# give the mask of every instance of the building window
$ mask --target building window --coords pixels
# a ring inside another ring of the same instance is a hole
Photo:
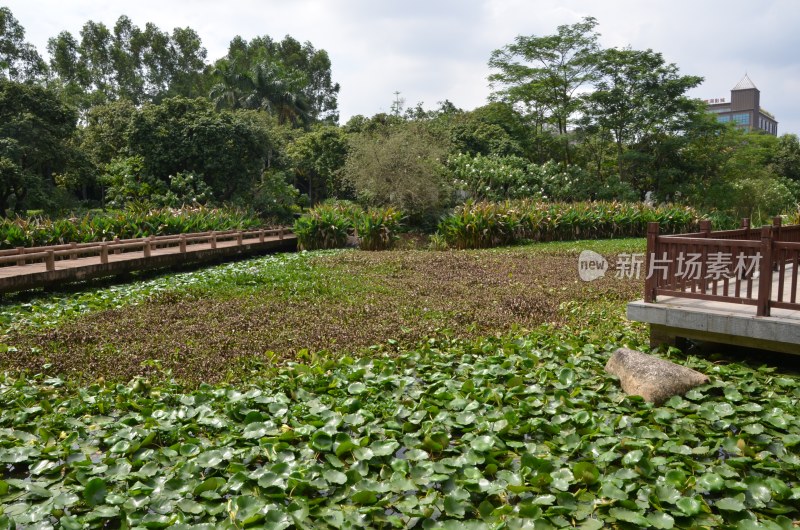
[[[718,116],[718,121],[722,123],[726,123],[730,121],[731,119],[731,117],[727,115],[722,115],[724,116]]]
[[[731,118],[734,123],[738,125],[750,125],[750,115],[746,113],[742,114],[734,114]]]

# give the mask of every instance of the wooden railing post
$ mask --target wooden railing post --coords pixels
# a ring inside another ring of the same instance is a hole
[[[264,243],[265,239],[265,234],[263,229],[261,229],[258,234],[260,243]]]
[[[25,251],[25,247],[17,247],[17,250],[18,254],[24,256]],[[17,265],[20,266],[24,266],[25,264],[25,258],[23,257],[17,260]]]
[[[73,260],[77,259],[77,253],[73,252],[72,251],[69,255],[69,260]],[[70,242],[70,246],[71,250],[73,250],[77,248],[77,243],[75,242]]]
[[[712,224],[711,220],[701,220],[699,223],[700,232],[703,234],[702,237],[708,238],[712,229]]]
[[[776,241],[782,241],[781,235],[782,219],[780,216],[775,216],[773,219],[773,239]]]
[[[113,240],[113,242],[116,246],[120,242],[119,237],[115,236]],[[114,249],[114,254],[119,254],[121,251],[121,249],[117,248]]]
[[[238,231],[236,237],[237,245],[241,246],[243,243],[243,233],[240,229],[240,231]]]
[[[282,226],[280,226],[278,236],[279,236],[279,240],[283,240],[284,238],[284,227]]]
[[[750,238],[750,219],[748,218],[742,218],[741,224],[741,228],[745,231],[745,239],[749,240]]]
[[[761,246],[760,250],[761,258],[759,261],[759,283],[757,303],[757,316],[769,316],[770,312],[770,302],[772,287],[772,274],[773,270],[772,265],[773,227],[769,226],[763,226],[761,230]]]
[[[144,243],[143,249],[144,257],[146,258],[150,258],[151,256],[151,242],[150,238],[147,238]]]
[[[48,250],[47,255],[45,260],[46,264],[46,269],[49,273],[55,270],[55,260],[54,251],[52,250]]]
[[[217,236],[215,231],[212,231],[210,238],[210,243],[211,249],[216,249],[217,247]]]
[[[649,222],[647,229],[647,246],[645,264],[645,274],[649,271],[650,262],[654,258],[656,250],[659,233],[659,222]],[[656,301],[657,274],[645,278],[645,286],[644,301],[652,303]]]
[[[108,264],[108,243],[104,242],[103,241],[100,245],[101,252],[100,253],[101,264],[106,265]]]
[[[186,247],[187,245],[186,240],[186,236],[183,234],[181,234],[180,239],[180,253],[186,253]]]

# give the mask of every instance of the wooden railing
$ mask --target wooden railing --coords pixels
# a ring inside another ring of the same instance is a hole
[[[659,296],[667,296],[754,305],[758,316],[769,316],[771,308],[800,310],[798,299],[798,263],[800,259],[800,225],[782,226],[781,217],[775,217],[772,226],[751,229],[748,219],[744,219],[739,230],[712,231],[710,221],[701,221],[700,232],[674,235],[659,235],[659,223],[649,223],[648,228],[646,261],[645,302],[655,302]]]
[[[276,236],[280,239],[292,234],[291,230],[282,227],[277,229],[240,231],[234,230],[217,232],[213,231],[207,232],[175,235],[155,236],[133,239],[115,239],[110,241],[87,243],[75,243],[38,247],[20,247],[0,251],[0,266],[21,266],[44,262],[48,271],[55,271],[55,261],[72,260],[93,256],[100,256],[101,263],[107,264],[110,253],[116,255],[133,252],[142,252],[145,258],[149,258],[154,250],[167,247],[178,247],[178,253],[186,253],[191,245],[209,244],[211,249],[217,248],[217,243],[235,240],[238,246],[252,243],[256,241],[263,243],[267,237]]]

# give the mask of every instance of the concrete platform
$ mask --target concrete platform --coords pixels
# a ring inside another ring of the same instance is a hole
[[[651,333],[651,346],[662,344],[676,345],[680,338],[734,345],[794,354],[800,354],[800,312],[786,309],[772,309],[769,317],[755,317],[755,307],[751,305],[664,296],[659,296],[657,303],[648,303],[641,300],[629,303],[627,307],[627,316],[630,320],[649,323]]]

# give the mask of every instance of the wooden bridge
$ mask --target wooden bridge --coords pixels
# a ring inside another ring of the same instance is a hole
[[[162,236],[80,244],[74,243],[41,247],[22,247],[0,251],[0,293],[6,293],[131,272],[207,262],[233,257],[272,251],[296,249],[296,236],[287,228],[267,230],[209,232]]]
[[[643,300],[630,303],[627,310],[629,319],[649,323],[652,347],[665,343],[673,345],[682,338],[800,354],[800,303],[798,273],[800,258],[800,225],[782,226],[781,217],[775,217],[772,225],[751,229],[745,218],[740,229],[712,232],[710,221],[703,221],[697,234],[660,235],[657,222],[648,226],[645,291]]]

